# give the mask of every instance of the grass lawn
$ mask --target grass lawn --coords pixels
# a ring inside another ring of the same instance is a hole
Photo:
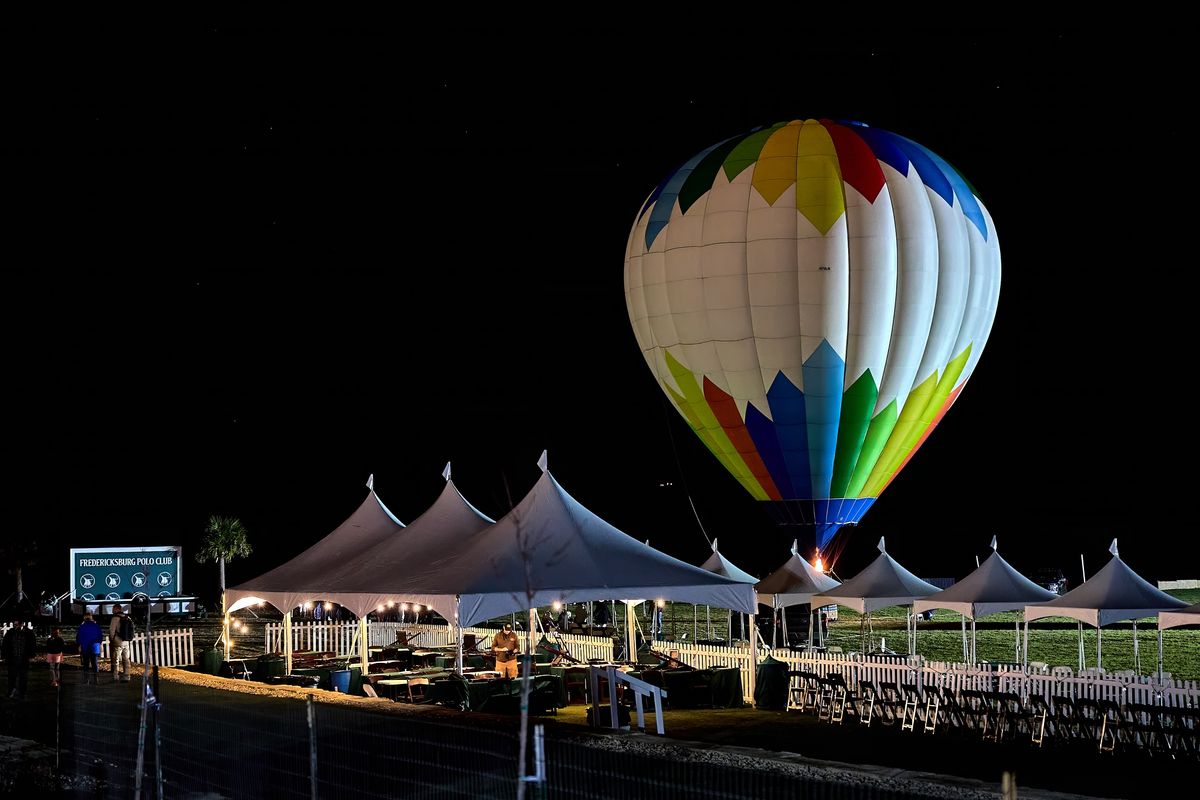
[[[1060,617],[1040,620],[1030,626],[1029,661],[1041,661],[1053,666],[1065,665],[1074,668],[1078,666],[1078,627],[1075,620]],[[959,615],[938,610],[931,621],[922,621],[918,627],[917,652],[929,660],[962,662],[961,625]],[[1022,616],[1019,612],[1006,612],[979,618],[977,622],[977,657],[991,661],[1017,661],[1015,626]],[[1163,632],[1164,670],[1177,679],[1200,680],[1200,628],[1175,628]],[[1106,670],[1134,669],[1132,625],[1126,621],[1103,629],[1103,665]],[[875,639],[884,638],[890,650],[905,650],[904,623],[907,607],[891,607],[871,614]],[[830,644],[841,646],[847,651],[860,649],[859,614],[840,607],[838,621],[830,624]],[[1138,619],[1138,640],[1141,674],[1150,674],[1156,670],[1158,638],[1155,618]],[[685,632],[691,638],[693,614],[691,605],[669,603],[665,611],[664,630],[678,637]],[[1095,666],[1097,631],[1085,625],[1083,634],[1086,666]],[[726,636],[726,611],[712,609],[714,635]],[[1169,593],[1190,604],[1200,601],[1200,590],[1175,590]],[[705,609],[701,607],[698,612],[700,637],[706,636]],[[792,625],[806,625],[803,614]],[[735,620],[734,638],[740,631]]]

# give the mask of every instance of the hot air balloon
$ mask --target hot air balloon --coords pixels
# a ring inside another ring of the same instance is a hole
[[[712,453],[752,496],[767,503],[778,523],[808,526],[812,544],[823,550],[842,525],[856,524],[917,450],[957,398],[980,358],[995,316],[1000,289],[1000,253],[992,218],[964,177],[944,159],[908,138],[859,123],[812,119],[781,123],[730,138],[697,154],[658,184],[638,213],[628,240],[624,277],[628,312],[640,350],[669,400]]]

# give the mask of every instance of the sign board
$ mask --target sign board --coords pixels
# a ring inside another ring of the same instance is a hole
[[[72,548],[70,552],[71,597],[83,601],[128,600],[138,597],[182,597],[182,548],[173,546],[145,547]]]

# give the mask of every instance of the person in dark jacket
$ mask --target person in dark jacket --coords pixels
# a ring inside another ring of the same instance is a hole
[[[9,697],[23,700],[27,684],[29,665],[36,648],[36,635],[33,630],[27,627],[24,616],[18,616],[13,627],[5,632],[0,647],[7,668]]]
[[[97,684],[98,660],[103,634],[101,627],[94,619],[92,613],[86,613],[76,637],[80,649],[82,674],[83,683]]]

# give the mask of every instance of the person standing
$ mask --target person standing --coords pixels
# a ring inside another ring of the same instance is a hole
[[[120,680],[128,683],[131,677],[130,654],[130,645],[135,634],[133,621],[125,614],[122,606],[118,604],[113,608],[113,617],[109,628],[110,646],[110,669],[113,682]],[[119,677],[123,667],[124,678]]]
[[[496,668],[504,678],[515,678],[519,675],[517,656],[520,652],[520,639],[513,630],[510,622],[504,622],[502,631],[494,635],[492,645],[493,651],[495,656]]]
[[[62,638],[60,628],[54,628],[46,646],[46,659],[50,669],[52,686],[59,687],[61,680],[61,667],[64,657],[65,643]]]
[[[0,648],[7,667],[9,696],[15,699],[24,699],[28,676],[29,664],[36,648],[36,635],[32,629],[26,627],[25,616],[19,615],[14,622],[15,623],[4,635]]]
[[[91,613],[86,613],[77,634],[76,639],[79,646],[81,660],[82,682],[97,685],[98,661],[103,635],[102,629],[96,621]]]

